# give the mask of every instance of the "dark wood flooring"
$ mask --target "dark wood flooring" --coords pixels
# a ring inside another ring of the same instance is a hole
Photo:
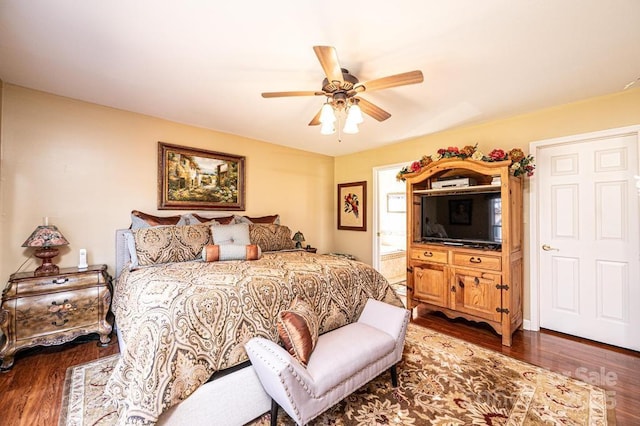
[[[98,337],[96,335],[79,338],[65,345],[48,347],[37,347],[18,352],[13,368],[8,371],[0,373],[0,425],[7,426],[54,426],[58,424],[65,374],[68,367],[84,363],[114,354],[119,352],[116,337],[112,338],[111,343],[105,347],[97,347]]]
[[[532,332],[519,330],[514,335],[512,347],[501,346],[501,338],[485,325],[468,322],[464,320],[450,320],[438,314],[420,312],[420,316],[413,321],[418,324],[432,328],[444,333],[553,371],[579,378],[607,389],[616,409],[617,425],[640,425],[640,353],[613,347],[548,331]],[[39,425],[46,426],[57,425],[66,368],[90,361],[119,352],[115,337],[110,345],[104,348],[97,347],[96,340],[82,339],[62,346],[30,349],[18,353],[13,369],[0,374],[0,425]]]

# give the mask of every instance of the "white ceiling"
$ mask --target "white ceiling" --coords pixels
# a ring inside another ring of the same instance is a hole
[[[174,121],[334,156],[360,151],[465,124],[477,123],[623,90],[624,86],[640,77],[640,0],[519,0],[311,1],[289,0],[252,1],[62,0],[0,0],[0,78],[5,82]],[[320,90],[324,73],[313,51],[314,44],[336,46],[341,65],[364,81],[412,70],[422,70],[424,83],[361,94],[365,98],[393,115],[383,123],[366,116],[358,135],[321,136],[318,127],[307,126],[324,101],[322,97],[261,98],[263,91]]]

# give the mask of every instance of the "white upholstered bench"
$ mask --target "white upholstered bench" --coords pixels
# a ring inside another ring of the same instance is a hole
[[[252,338],[245,346],[256,373],[266,392],[272,397],[271,424],[276,425],[278,406],[282,407],[297,424],[304,425],[353,392],[386,370],[390,368],[393,386],[397,387],[396,363],[401,359],[410,311],[369,298],[357,322],[339,328],[319,336],[315,347],[308,360],[306,367],[285,349],[272,341],[259,337]]]

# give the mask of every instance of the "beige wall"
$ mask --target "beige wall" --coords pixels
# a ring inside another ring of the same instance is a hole
[[[135,209],[154,214],[169,215],[174,211],[157,211],[157,141],[246,156],[246,215],[280,214],[282,222],[294,231],[301,230],[309,243],[323,251],[331,251],[334,222],[333,198],[334,194],[333,158],[329,157],[105,107],[5,84],[2,100],[2,162],[0,188],[2,199],[0,222],[0,278],[4,283],[31,254],[32,250],[20,246],[45,216],[49,218],[49,223],[56,225],[70,242],[54,261],[61,266],[77,266],[79,248],[87,248],[89,263],[107,263],[113,273],[115,254],[114,230],[130,226],[130,210]],[[21,270],[33,270],[40,261],[34,258],[28,261]],[[205,215],[223,215],[223,212],[204,212]]]
[[[3,99],[4,83],[0,78],[0,206],[4,205],[3,196],[3,185],[1,185],[2,179],[2,172],[4,160],[3,147],[3,125],[2,127],[3,119],[2,109],[3,103]],[[4,227],[0,226],[0,241],[4,241],[4,233],[3,228]],[[3,252],[3,247],[0,243],[0,259],[4,259]],[[3,281],[0,281],[0,285],[0,289],[4,287]],[[5,278],[0,274],[0,280]],[[1,215],[2,213],[0,210],[0,222],[2,217]]]
[[[365,180],[369,182],[367,198],[373,201],[372,168],[397,163],[408,163],[419,158],[423,155],[432,155],[440,148],[478,144],[480,150],[487,152],[494,148],[510,149],[516,147],[523,148],[527,153],[530,142],[539,140],[613,128],[640,124],[640,88],[619,93],[538,111],[527,114],[474,126],[470,126],[430,135],[376,149],[335,158],[335,184],[348,182]],[[372,263],[373,219],[373,207],[370,201],[367,206],[367,232],[347,231],[334,229],[335,251],[350,253],[367,263]],[[525,243],[528,244],[529,223],[528,216],[528,181],[525,181]],[[528,317],[528,263],[525,272],[525,317]]]
[[[526,152],[531,141],[636,124],[640,124],[640,88],[475,126],[464,127],[350,155],[333,158],[109,108],[5,84],[0,86],[0,278],[4,282],[30,255],[32,251],[19,247],[46,215],[52,223],[58,226],[71,243],[55,261],[62,266],[76,266],[78,249],[87,248],[90,263],[107,263],[113,273],[114,257],[114,230],[129,226],[129,214],[132,209],[161,214],[172,214],[176,212],[157,210],[157,142],[159,141],[247,156],[247,215],[280,213],[284,224],[304,233],[309,243],[319,248],[320,252],[336,251],[354,254],[361,260],[372,263],[372,168],[389,164],[410,162],[425,154],[434,154],[438,148],[478,143],[480,149],[522,147]],[[336,230],[336,184],[361,180],[368,181],[367,232]],[[528,234],[528,183],[525,183],[525,238]],[[528,308],[528,264],[525,276],[525,318]],[[32,258],[21,270],[33,270],[38,264]]]

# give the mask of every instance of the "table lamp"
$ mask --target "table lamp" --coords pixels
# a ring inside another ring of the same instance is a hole
[[[302,242],[305,241],[304,235],[299,231],[297,231],[294,235],[292,239],[292,240],[296,242],[295,248],[302,248]]]
[[[52,263],[51,259],[57,256],[59,251],[56,247],[68,245],[69,243],[57,228],[56,226],[50,225],[45,225],[37,227],[29,237],[22,245],[22,247],[38,247],[35,251],[34,255],[42,260],[42,264],[35,271],[36,276],[55,274],[59,273],[59,268]]]

